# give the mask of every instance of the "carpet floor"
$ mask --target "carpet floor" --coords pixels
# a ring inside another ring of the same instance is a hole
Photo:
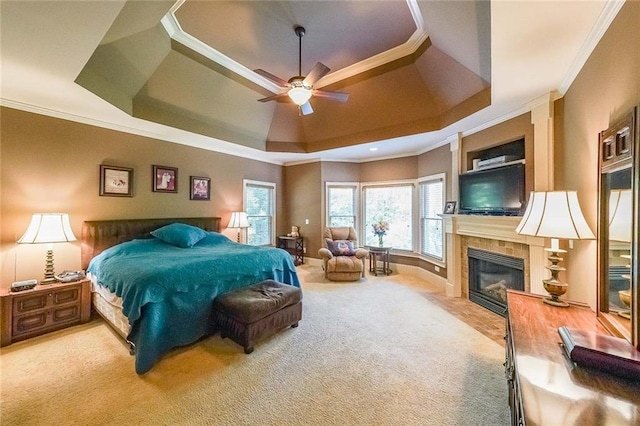
[[[430,289],[425,283],[412,277],[371,277],[356,283],[331,283],[324,279],[320,267],[302,266],[299,271],[303,286],[303,318],[298,328],[285,330],[257,344],[254,353],[246,356],[239,345],[215,335],[169,353],[147,374],[138,377],[134,371],[134,361],[121,341],[101,319],[14,344],[0,350],[0,420],[3,425],[140,425],[507,425],[509,421],[503,347],[462,322],[422,295]]]

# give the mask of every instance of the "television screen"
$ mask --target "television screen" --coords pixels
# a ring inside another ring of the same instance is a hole
[[[518,215],[522,213],[525,201],[524,168],[524,164],[514,164],[507,166],[485,170],[474,171],[462,174],[459,177],[460,202],[459,211],[464,214],[485,214],[508,215]]]

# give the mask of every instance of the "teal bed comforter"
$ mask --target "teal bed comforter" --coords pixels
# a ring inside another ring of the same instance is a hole
[[[132,326],[128,339],[135,344],[136,353],[135,368],[139,375],[150,370],[157,361],[172,348],[189,344],[215,331],[212,316],[213,301],[219,294],[267,279],[271,279],[300,287],[292,257],[285,251],[279,248],[250,246],[232,242],[225,236],[211,231],[207,236],[192,247],[183,248],[168,244],[156,238],[133,240],[107,249],[91,260],[87,271],[97,278],[98,283],[123,298],[123,311]]]

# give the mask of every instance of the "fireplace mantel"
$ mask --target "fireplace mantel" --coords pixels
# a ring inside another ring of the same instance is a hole
[[[545,268],[546,256],[544,252],[545,239],[517,234],[515,230],[522,217],[512,216],[488,216],[466,215],[443,215],[447,240],[447,269],[448,273],[446,289],[447,295],[455,297],[462,297],[463,287],[468,284],[463,282],[462,237],[474,237],[497,241],[517,243],[528,245],[529,251],[530,282],[526,286],[533,293],[546,294],[541,282],[545,275]]]

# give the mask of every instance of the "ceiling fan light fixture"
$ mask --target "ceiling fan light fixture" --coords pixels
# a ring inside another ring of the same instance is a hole
[[[302,87],[293,87],[288,91],[288,95],[293,102],[300,106],[308,102],[312,95],[312,91],[306,88]]]

